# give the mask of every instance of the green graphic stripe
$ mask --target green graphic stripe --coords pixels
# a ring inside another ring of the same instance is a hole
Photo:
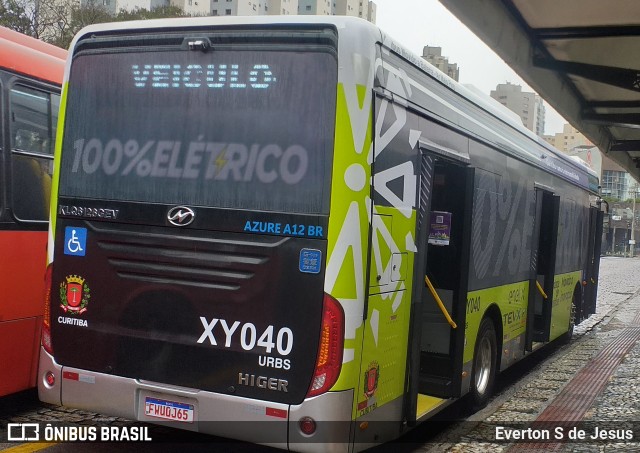
[[[58,203],[59,183],[61,163],[61,159],[64,131],[64,127],[66,112],[69,83],[65,82],[62,88],[58,118],[54,156],[54,167],[51,191],[50,212],[50,230],[54,236],[55,234],[56,222],[56,216]],[[48,247],[52,247],[51,243]]]

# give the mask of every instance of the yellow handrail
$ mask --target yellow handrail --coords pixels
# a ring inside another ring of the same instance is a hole
[[[542,287],[538,281],[536,279],[536,285],[543,298],[546,300],[548,297],[544,291]]]
[[[457,329],[457,324],[453,321],[449,314],[440,298],[434,288],[427,276],[425,276],[425,281],[432,295],[436,301],[443,314],[450,325],[453,329]]]

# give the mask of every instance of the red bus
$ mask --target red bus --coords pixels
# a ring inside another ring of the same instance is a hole
[[[64,67],[67,51],[5,28],[0,28],[0,207],[0,329],[0,396],[35,387],[37,359],[43,311],[44,276],[54,142]]]

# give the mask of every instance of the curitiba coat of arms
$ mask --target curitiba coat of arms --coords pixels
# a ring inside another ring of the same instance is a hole
[[[377,390],[380,372],[380,367],[377,361],[372,361],[369,365],[364,375],[364,393],[367,398],[371,398]]]
[[[68,275],[60,285],[60,291],[61,307],[66,314],[77,315],[82,314],[87,311],[87,307],[90,297],[90,289],[86,283],[84,278],[76,275]]]

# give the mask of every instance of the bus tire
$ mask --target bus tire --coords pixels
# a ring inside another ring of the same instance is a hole
[[[482,321],[479,328],[475,346],[472,370],[471,383],[469,395],[469,405],[472,410],[475,411],[485,406],[492,394],[496,376],[497,362],[497,343],[495,327],[493,321],[486,316]]]
[[[576,306],[574,302],[573,301],[571,305],[570,320],[567,332],[566,331],[563,335],[563,342],[566,344],[570,343],[571,339],[572,339],[575,327],[575,318]]]
[[[570,310],[570,314],[569,325],[567,331],[562,336],[561,343],[566,344],[570,342],[572,338],[575,326],[577,305],[579,302],[581,306],[582,292],[582,288],[577,284],[573,294],[573,296]]]

